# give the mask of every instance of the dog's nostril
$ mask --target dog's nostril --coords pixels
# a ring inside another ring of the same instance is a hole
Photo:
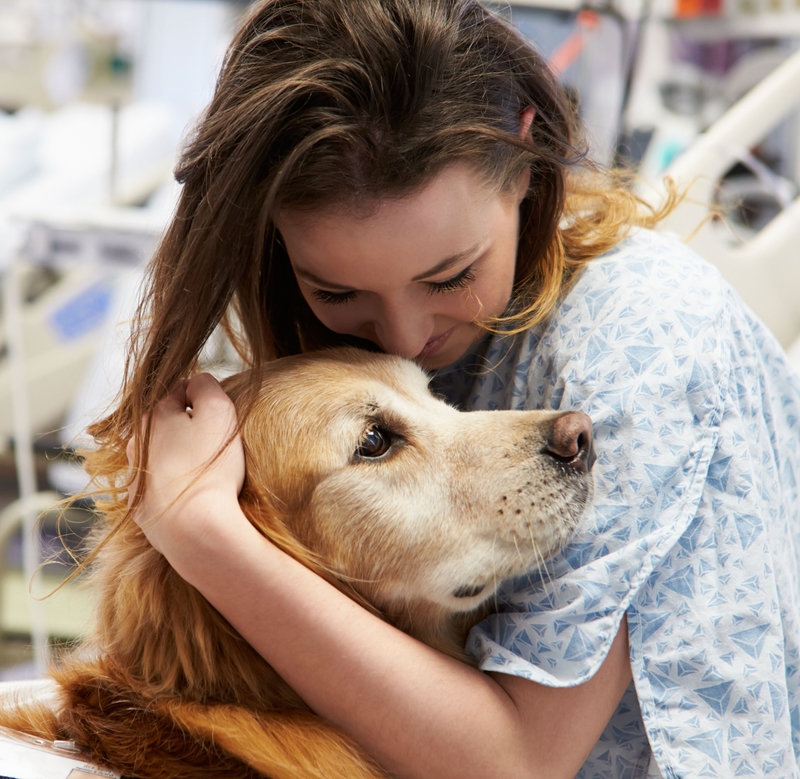
[[[484,590],[486,585],[464,585],[456,590],[453,594],[454,597],[459,598],[469,598],[477,596]]]
[[[592,440],[592,423],[590,418],[585,414],[578,412],[567,412],[554,420],[549,437],[545,445],[545,452],[551,457],[563,465],[586,472],[590,470],[596,458],[594,452]]]

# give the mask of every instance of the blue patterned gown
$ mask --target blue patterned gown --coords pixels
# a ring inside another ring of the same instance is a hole
[[[596,440],[595,501],[570,544],[541,570],[501,586],[499,611],[472,630],[466,647],[484,670],[514,674],[551,686],[572,686],[590,678],[604,660],[624,613],[628,618],[633,683],[579,775],[580,779],[643,777],[796,777],[800,775],[800,656],[800,594],[798,566],[800,546],[800,381],[770,333],[753,316],[715,270],[677,241],[641,230],[610,253],[589,263],[548,322],[516,337],[491,336],[458,364],[439,372],[432,386],[465,409],[576,409],[592,416]]]

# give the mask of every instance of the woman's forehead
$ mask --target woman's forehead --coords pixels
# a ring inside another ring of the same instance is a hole
[[[439,173],[426,187],[403,197],[381,201],[364,216],[346,209],[314,211],[284,209],[276,221],[295,271],[313,281],[327,281],[337,285],[353,287],[351,280],[335,277],[357,275],[366,263],[378,262],[386,268],[400,262],[410,278],[444,272],[459,261],[476,257],[490,243],[497,224],[497,208],[502,198],[465,165],[455,165]]]

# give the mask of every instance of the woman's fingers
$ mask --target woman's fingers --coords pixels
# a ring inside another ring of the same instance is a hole
[[[193,376],[188,382],[185,389],[187,406],[191,407],[193,419],[214,438],[214,456],[224,447],[220,458],[219,473],[225,483],[231,487],[235,487],[235,494],[238,495],[243,485],[245,473],[244,453],[241,440],[237,433],[238,419],[236,408],[217,380],[209,374],[201,373]]]
[[[136,463],[139,444],[134,436],[128,443],[126,452],[130,469],[136,467],[129,489],[129,506],[136,500],[138,490],[143,490],[135,518],[155,547],[159,548],[173,536],[180,536],[182,519],[196,514],[212,503],[222,500],[235,503],[244,481],[245,468],[243,447],[237,432],[237,410],[219,383],[210,374],[197,374],[190,379],[179,382],[171,392],[156,405],[151,416],[146,473],[139,470],[141,463]],[[141,429],[148,427],[146,418]]]
[[[189,381],[188,379],[181,379],[168,394],[157,403],[155,410],[156,414],[166,415],[181,414],[186,413],[187,405],[186,389]]]
[[[186,406],[192,409],[192,416],[199,414],[204,416],[221,415],[227,423],[236,419],[236,413],[232,402],[216,379],[208,373],[200,373],[191,377],[184,386],[184,395]]]
[[[189,379],[182,379],[177,383],[170,393],[157,404],[154,413],[154,420],[164,416],[171,417],[186,412],[186,386]],[[134,433],[126,443],[126,455],[128,466],[128,477],[129,481],[132,470],[138,465],[137,460],[138,437]],[[128,505],[131,506],[136,496],[140,481],[140,472],[137,467],[134,477],[128,485]],[[144,414],[139,431],[147,428],[149,415]]]

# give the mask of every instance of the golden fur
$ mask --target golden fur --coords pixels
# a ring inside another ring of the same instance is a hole
[[[226,389],[236,403],[249,382],[259,382],[258,402],[249,410],[240,408],[248,474],[239,500],[247,517],[265,536],[349,595],[406,632],[459,659],[467,629],[487,611],[498,581],[531,569],[566,542],[590,494],[590,474],[558,463],[544,451],[559,414],[548,412],[459,412],[428,393],[426,375],[412,364],[397,358],[344,349],[272,362],[257,375],[242,373],[226,381]],[[179,779],[271,777],[275,779],[363,779],[386,775],[339,729],[317,717],[205,600],[176,574],[127,516],[124,494],[104,506],[104,528],[95,541],[102,544],[91,573],[99,602],[93,629],[82,646],[51,672],[61,689],[63,707],[56,711],[37,705],[0,708],[0,724],[50,739],[74,739],[96,761],[138,779]],[[389,449],[378,457],[362,447],[383,437]]]

